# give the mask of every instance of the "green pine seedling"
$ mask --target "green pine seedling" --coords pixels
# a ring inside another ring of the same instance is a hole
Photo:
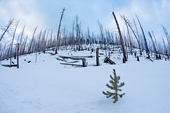
[[[106,95],[107,98],[112,97],[112,99],[114,99],[113,103],[117,103],[115,102],[118,101],[118,97],[122,98],[123,96],[124,94],[125,96],[125,93],[121,94],[118,93],[118,91],[123,91],[119,88],[125,85],[123,81],[123,83],[120,83],[120,85],[118,85],[120,78],[120,76],[116,76],[116,73],[114,68],[113,70],[114,78],[110,75],[111,80],[109,82],[111,83],[111,87],[109,84],[106,84],[107,87],[115,91],[114,93],[108,91],[104,92],[105,91],[101,92],[105,95]]]

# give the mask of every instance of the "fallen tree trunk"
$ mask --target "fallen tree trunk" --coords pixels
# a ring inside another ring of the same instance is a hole
[[[110,59],[111,58],[106,57],[104,60],[105,63],[113,64],[117,64],[115,62]]]
[[[17,64],[11,65],[1,64],[2,66],[7,67],[17,67],[18,65]]]
[[[75,64],[65,63],[61,63],[59,64],[65,65],[69,65],[76,66],[83,67],[83,65]]]
[[[69,56],[71,57],[63,56],[58,56],[64,59],[69,59],[78,60],[82,60],[84,58],[93,58],[93,56]]]

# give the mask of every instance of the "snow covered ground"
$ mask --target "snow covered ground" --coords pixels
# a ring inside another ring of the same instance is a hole
[[[143,57],[140,57],[140,62],[137,62],[134,56],[129,55],[128,61],[124,64],[122,62],[122,55],[115,53],[111,55],[111,59],[116,62],[116,65],[111,65],[103,63],[104,57],[105,55],[100,55],[100,67],[93,66],[96,62],[95,57],[86,59],[88,63],[88,67],[77,67],[65,65],[60,65],[61,61],[55,59],[62,55],[67,55],[78,56],[91,55],[95,56],[95,52],[91,53],[90,51],[73,52],[73,51],[66,50],[62,51],[59,51],[57,55],[43,54],[44,53],[38,54],[37,52],[37,63],[36,60],[36,54],[34,53],[30,55],[20,56],[20,68],[18,69],[15,67],[9,68],[0,66],[0,113],[170,113],[170,75],[169,71],[170,67],[170,61],[160,60],[155,60],[152,62],[148,60]],[[114,104],[112,98],[106,98],[106,96],[102,94],[102,91],[112,91],[106,87],[106,83],[109,83],[110,78],[109,75],[113,73],[113,69],[116,69],[116,73],[121,77],[120,82],[124,82],[125,86],[122,87],[122,92],[119,93],[125,93],[124,97]],[[6,60],[1,62],[1,64],[9,64],[9,61]],[[32,61],[29,64],[28,61]],[[82,64],[79,61],[78,64]],[[16,62],[15,60],[12,61]]]

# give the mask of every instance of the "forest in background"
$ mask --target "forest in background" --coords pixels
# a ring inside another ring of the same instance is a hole
[[[63,15],[64,17],[65,8],[63,8],[61,15],[59,24],[57,33],[50,29],[41,29],[40,32],[37,32],[38,27],[37,25],[33,31],[32,37],[28,37],[24,31],[25,27],[24,25],[21,34],[15,34],[20,20],[16,21],[13,19],[9,20],[6,26],[1,29],[0,34],[1,32],[0,43],[0,61],[7,59],[10,59],[10,66],[11,64],[11,58],[13,57],[15,58],[22,55],[29,54],[42,51],[44,52],[48,50],[53,50],[57,55],[57,50],[64,49],[69,49],[75,51],[82,51],[86,49],[90,51],[95,49],[96,44],[100,45],[100,49],[106,50],[110,51],[114,46],[118,46],[121,48],[123,55],[123,62],[127,61],[128,54],[136,53],[137,52],[132,50],[139,49],[141,57],[143,51],[145,51],[147,55],[146,58],[150,59],[150,54],[154,53],[156,59],[161,59],[159,55],[162,55],[169,59],[170,51],[170,38],[167,30],[163,25],[162,27],[164,35],[161,37],[155,37],[154,32],[149,30],[146,34],[142,27],[142,25],[137,15],[136,14],[136,18],[131,21],[123,15],[120,16],[123,20],[126,27],[124,28],[120,28],[117,18],[114,12],[112,12],[115,22],[117,29],[113,32],[103,28],[102,24],[98,20],[98,26],[101,34],[96,34],[88,28],[86,32],[81,30],[81,23],[77,15],[73,23],[71,32],[65,27],[61,30]],[[5,39],[10,39],[10,44],[1,43]],[[162,39],[162,41],[156,39]],[[114,29],[114,24],[113,27]]]

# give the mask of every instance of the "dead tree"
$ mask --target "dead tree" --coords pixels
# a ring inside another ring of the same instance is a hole
[[[17,47],[18,47],[17,52],[17,68],[19,68],[19,44],[18,42]]]
[[[166,28],[163,26],[162,26],[164,33],[166,37],[169,48],[169,56],[170,54],[170,38]]]
[[[137,36],[131,25],[129,21],[124,17],[122,17],[126,24],[128,25],[136,39],[139,47],[140,53],[140,57],[142,55],[141,46],[139,39],[139,35],[138,34],[136,24],[134,20],[134,23],[136,28]]]
[[[80,50],[80,24],[78,22],[78,16],[76,16],[76,37],[78,49],[79,52]]]
[[[28,54],[29,54],[33,51],[31,51],[33,43],[35,36],[35,32],[36,34],[37,26],[34,30],[34,31],[30,45],[29,49],[28,50]]]
[[[21,54],[22,50],[21,48],[22,46],[23,35],[24,35],[25,26],[24,26],[21,34],[20,43],[20,53],[18,54]]]
[[[164,55],[168,56],[168,52],[164,39],[162,38],[163,43],[164,47],[164,53],[162,54],[166,54]]]
[[[128,23],[129,23],[127,19],[126,19],[124,15],[122,16],[121,16],[125,22],[125,23],[127,30],[129,40],[130,44],[130,48],[131,56],[133,54],[132,51],[133,47],[132,42],[130,35],[130,32],[128,27]]]
[[[17,28],[17,27],[19,23],[19,21],[18,21],[15,28],[12,41],[11,45],[10,58],[10,65],[12,65],[12,59],[11,61],[12,55],[12,49],[15,36],[15,35]]]
[[[148,32],[149,35],[151,39],[153,45],[156,58],[158,57],[157,54],[157,50],[154,42],[152,36],[150,32]]]
[[[14,19],[13,19],[11,20],[10,20],[8,25],[7,26],[4,30],[3,34],[1,35],[0,40],[0,42],[6,33],[7,31],[8,33],[8,30],[12,24]]]
[[[97,66],[101,65],[99,63],[99,48],[97,48],[96,51],[96,66]]]
[[[42,34],[42,29],[39,34],[38,39],[37,51],[40,52],[40,45]]]
[[[60,34],[60,30],[62,19],[64,14],[65,8],[63,8],[60,20],[59,25],[57,36],[57,41],[55,53],[56,55],[57,53],[58,42]]]
[[[139,20],[137,14],[136,17],[140,26],[143,36],[145,44],[146,54],[149,56],[146,58],[150,58],[149,51],[146,39],[142,26]]]
[[[51,48],[52,47],[52,43],[53,33],[53,29],[51,29],[50,39],[48,45],[49,45],[48,48]]]
[[[24,41],[22,53],[21,54],[23,55],[25,53],[26,45],[28,37],[28,35],[27,35]]]
[[[122,47],[124,60],[127,61],[125,47],[124,49],[124,44],[121,32],[119,26],[118,22],[114,13],[113,11],[112,13],[113,15],[116,23],[119,35],[121,44]]]
[[[101,40],[100,41],[100,47],[104,48],[101,46],[102,42],[103,44],[104,39],[104,35],[103,28],[102,24],[98,21],[99,26],[100,30]]]

